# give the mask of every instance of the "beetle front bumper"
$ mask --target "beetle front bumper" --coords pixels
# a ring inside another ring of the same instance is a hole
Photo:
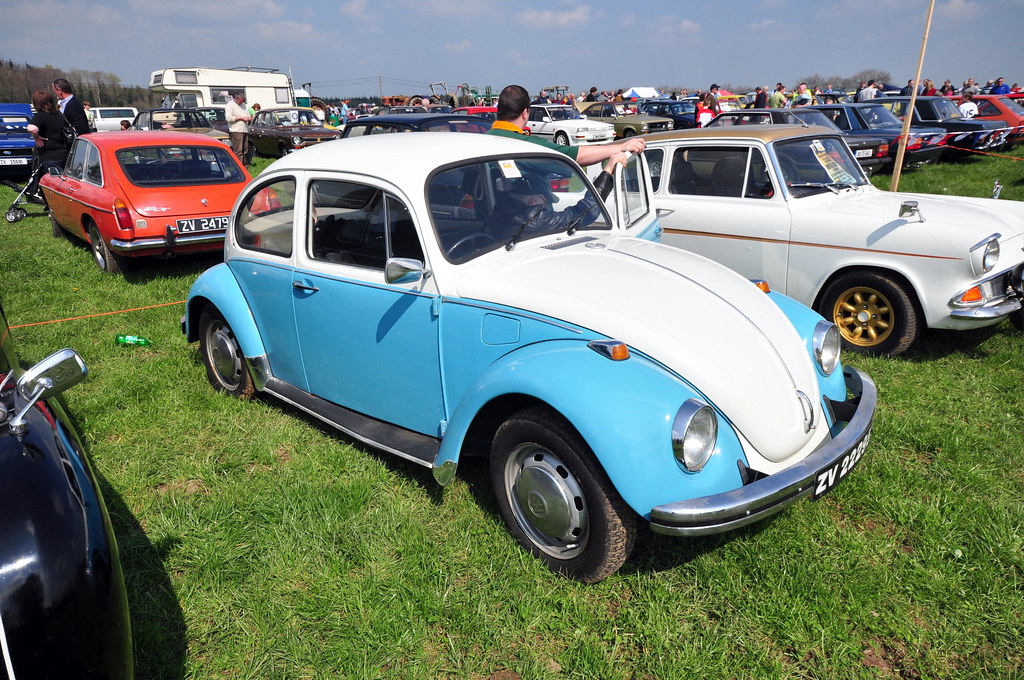
[[[832,402],[838,422],[847,422],[846,426],[837,436],[791,467],[728,492],[661,505],[651,509],[650,526],[657,533],[682,536],[696,536],[720,533],[753,523],[778,512],[800,499],[813,494],[816,498],[824,488],[829,489],[853,467],[867,446],[877,402],[877,389],[868,375],[850,367],[843,367],[846,386],[853,397],[845,402]]]

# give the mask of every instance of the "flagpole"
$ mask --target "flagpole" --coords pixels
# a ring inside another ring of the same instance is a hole
[[[903,125],[890,187],[890,191],[897,191],[908,137],[909,129],[913,119],[913,113],[916,102],[918,89],[920,82],[926,48],[929,35],[935,0],[930,0],[928,13],[920,51],[916,74],[909,104],[904,113]]]

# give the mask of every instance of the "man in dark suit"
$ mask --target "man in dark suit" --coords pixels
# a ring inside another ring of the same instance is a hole
[[[58,106],[61,112],[80,136],[91,132],[83,104],[74,96],[73,87],[66,78],[57,78],[52,83],[52,90],[58,102]]]

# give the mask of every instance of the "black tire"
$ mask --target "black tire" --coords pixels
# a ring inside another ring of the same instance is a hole
[[[51,222],[52,234],[54,238],[62,238],[64,233],[64,232],[59,223],[55,217],[53,212],[49,211],[49,217]]]
[[[500,513],[509,530],[523,547],[553,570],[586,583],[598,582],[619,569],[629,556],[636,538],[637,517],[616,492],[587,445],[568,423],[546,408],[536,407],[522,410],[504,422],[496,432],[491,448],[490,475]]]
[[[901,284],[880,273],[865,271],[844,273],[828,286],[820,299],[818,310],[821,315],[838,326],[845,349],[860,353],[896,356],[907,350],[919,334],[919,322],[917,310],[912,300]]]
[[[95,225],[90,225],[89,232],[90,248],[93,254],[94,260],[99,268],[103,271],[110,273],[117,273],[122,271],[127,268],[127,258],[113,252],[105,242]]]
[[[631,128],[628,128],[624,131],[623,136],[625,138],[629,138],[633,137],[637,134],[635,130]]]
[[[254,395],[255,388],[239,344],[232,330],[221,314],[212,305],[206,307],[201,314],[199,332],[200,351],[209,381],[215,390],[243,399],[248,399]]]
[[[564,131],[560,131],[555,134],[554,139],[554,143],[560,145],[565,146],[569,146],[570,144],[568,136]]]

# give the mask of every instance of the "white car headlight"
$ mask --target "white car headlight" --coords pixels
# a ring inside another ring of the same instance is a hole
[[[970,261],[975,275],[979,275],[987,273],[995,267],[998,261],[1000,253],[999,239],[1001,235],[997,233],[991,235],[982,241],[973,246],[970,250]]]
[[[840,334],[836,326],[830,322],[823,320],[818,322],[815,328],[812,339],[813,350],[815,359],[820,369],[825,376],[829,376],[833,373],[840,362],[841,348]]]
[[[700,471],[708,461],[715,447],[717,436],[717,417],[711,407],[695,399],[689,399],[679,409],[674,420],[672,430],[672,447],[675,458],[688,470],[694,472]]]

